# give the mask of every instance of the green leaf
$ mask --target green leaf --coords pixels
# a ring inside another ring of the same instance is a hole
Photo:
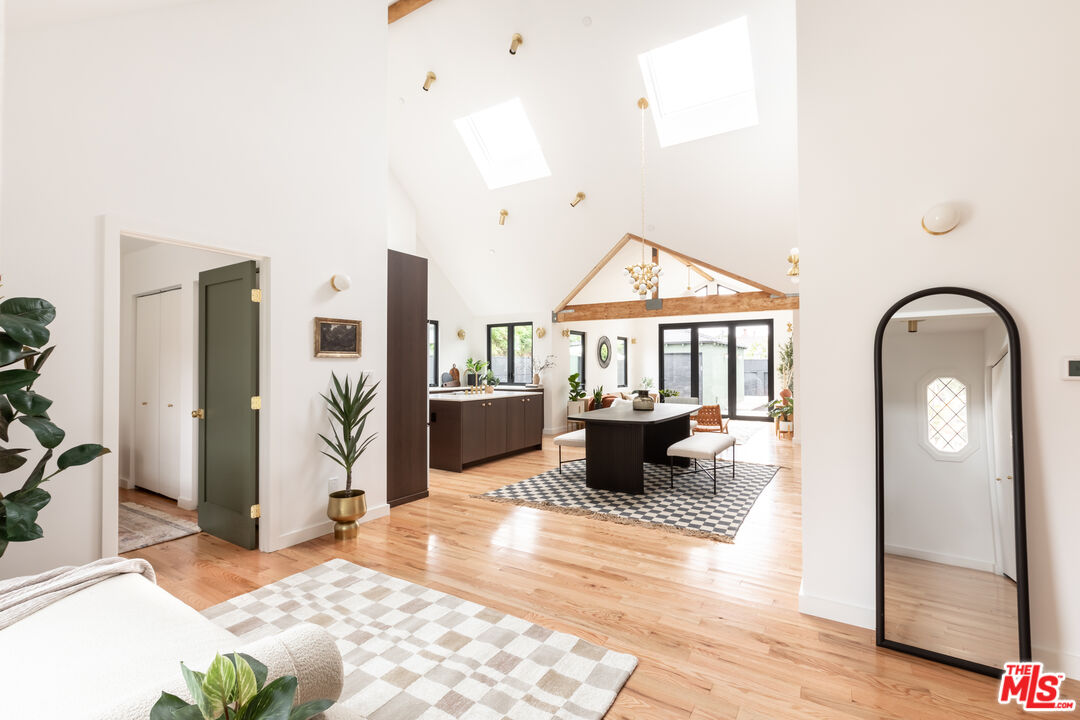
[[[4,371],[0,371],[0,394],[5,395],[13,391],[20,390],[31,384],[39,377],[38,373],[28,370],[8,370]]]
[[[204,720],[204,717],[199,707],[195,705],[188,705],[190,706],[174,711],[173,720]]]
[[[205,708],[200,702],[200,707],[204,710],[204,714],[209,711],[208,718],[216,718],[224,712],[225,708],[236,688],[236,669],[233,663],[218,654],[209,667],[202,685],[203,694],[206,700]]]
[[[68,468],[84,465],[112,451],[98,444],[83,444],[69,449],[60,455],[57,461],[59,470],[64,470]]]
[[[258,660],[248,654],[240,653],[236,655],[243,659],[249,666],[255,675],[257,688],[261,690],[265,684],[268,676],[268,668]]]
[[[38,348],[49,342],[50,334],[44,323],[18,315],[0,312],[0,327],[17,342],[33,348]]]
[[[35,360],[32,369],[35,372],[40,372],[42,367],[46,361],[51,355],[55,349],[55,346],[51,346],[42,351],[39,356]]]
[[[174,713],[179,710],[190,707],[189,703],[174,695],[163,692],[151,710],[149,720],[174,720]]]
[[[46,325],[50,324],[55,318],[56,314],[55,307],[47,301],[39,298],[16,297],[3,301],[0,305],[0,313],[17,316]]]
[[[10,365],[20,360],[39,354],[34,350],[25,350],[23,344],[16,341],[7,334],[0,333],[0,367]]]
[[[6,394],[14,409],[27,415],[36,416],[40,416],[44,414],[53,403],[53,401],[33,391],[19,390],[15,390]]]
[[[308,720],[315,715],[324,711],[333,705],[335,701],[329,700],[317,700],[302,704],[292,709],[288,720]]]
[[[21,455],[29,450],[25,448],[0,448],[0,474],[7,473],[19,468],[27,462],[27,459]]]
[[[236,701],[241,708],[248,703],[259,691],[257,680],[252,668],[242,656],[234,654],[231,658],[235,664],[236,672]]]
[[[234,716],[235,720],[289,720],[289,716],[297,688],[297,679],[293,676],[283,676],[266,685],[241,711]]]
[[[44,447],[50,449],[57,447],[63,440],[65,436],[65,432],[50,421],[41,417],[35,416],[20,416],[15,418],[33,431],[39,443]]]
[[[205,720],[215,720],[216,716],[212,715],[208,712],[208,705],[202,689],[203,682],[205,677],[203,673],[188,669],[184,663],[181,663],[181,670],[188,690],[194,700]]]
[[[32,507],[38,512],[47,505],[51,500],[51,495],[46,491],[40,488],[35,488],[30,490],[25,490],[19,489],[7,495],[5,499],[11,500],[20,504]]]
[[[0,532],[0,557],[2,557],[9,543],[9,541],[4,537],[2,532]]]
[[[42,536],[40,527],[35,524],[38,512],[33,506],[21,503],[8,496],[0,499],[5,511],[5,536],[9,541],[22,542],[37,539]]]
[[[52,458],[53,452],[49,449],[35,467],[31,474],[24,483],[21,489],[27,491],[37,488],[44,480],[44,474],[48,461]]]

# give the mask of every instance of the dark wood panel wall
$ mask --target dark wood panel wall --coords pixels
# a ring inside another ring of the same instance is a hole
[[[388,260],[387,372],[385,398],[387,413],[387,501],[391,507],[428,496],[427,440],[428,390],[427,367],[427,314],[428,296],[426,259],[390,250]]]

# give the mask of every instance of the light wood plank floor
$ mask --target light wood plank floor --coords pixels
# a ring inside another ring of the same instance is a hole
[[[996,705],[996,680],[874,647],[873,632],[799,614],[796,604],[801,574],[800,460],[789,441],[777,441],[768,427],[739,450],[739,461],[773,462],[785,466],[760,497],[732,545],[467,497],[540,473],[556,465],[557,452],[546,439],[544,449],[483,465],[461,474],[431,471],[431,498],[394,509],[390,517],[364,524],[357,539],[337,544],[330,535],[272,554],[244,551],[204,533],[132,552],[155,565],[161,586],[199,610],[337,556],[638,656],[640,663],[607,717],[620,719],[760,720],[764,718],[884,718],[969,720],[1023,716],[1019,708]],[[1080,697],[1080,688],[1071,682],[1068,697]]]

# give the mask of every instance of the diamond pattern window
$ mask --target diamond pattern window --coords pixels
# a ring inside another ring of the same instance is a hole
[[[942,452],[953,453],[962,451],[968,444],[967,386],[961,381],[952,377],[940,377],[927,384],[927,398],[928,440],[931,446]]]

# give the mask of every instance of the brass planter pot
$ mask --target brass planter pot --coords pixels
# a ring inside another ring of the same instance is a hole
[[[329,494],[327,513],[329,518],[335,522],[334,531],[335,539],[349,539],[357,537],[359,525],[358,520],[366,514],[367,509],[365,492],[361,490],[354,490],[350,491],[337,491]]]

